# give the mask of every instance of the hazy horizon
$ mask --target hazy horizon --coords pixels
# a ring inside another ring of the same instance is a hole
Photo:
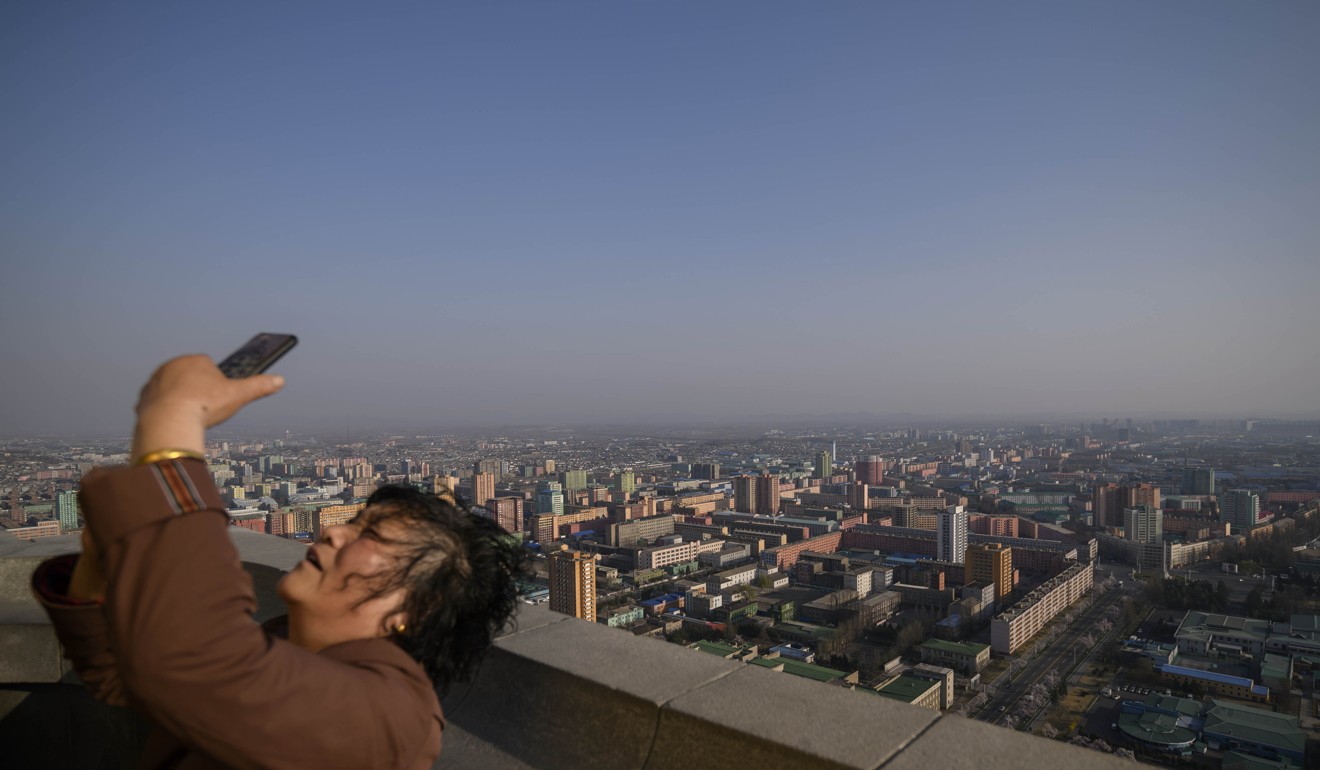
[[[137,389],[161,359],[192,351],[221,358],[258,331],[297,333],[302,343],[274,369],[289,380],[287,391],[239,416],[235,430],[371,431],[374,427],[725,423],[852,414],[1017,420],[1319,418],[1320,154],[1320,103],[1314,97],[1320,6],[1313,3],[1147,2],[816,6],[785,3],[622,5],[599,3],[364,7],[298,2],[269,7],[167,6],[141,11],[106,5],[11,4],[0,10],[0,90],[9,108],[1,157],[0,435],[128,433]]]
[[[700,436],[713,432],[727,431],[732,436],[757,436],[772,430],[821,432],[821,436],[842,435],[846,433],[900,431],[914,428],[924,431],[1017,429],[1047,424],[1054,431],[1074,431],[1079,422],[1089,427],[1108,419],[1112,428],[1120,428],[1129,416],[1140,429],[1158,421],[1198,420],[1207,428],[1257,418],[1265,424],[1318,421],[1320,414],[1275,416],[1263,415],[1132,414],[1120,417],[1081,414],[937,415],[768,415],[703,419],[674,417],[649,420],[590,420],[505,423],[451,420],[446,422],[400,419],[355,422],[350,425],[308,422],[264,421],[260,416],[244,414],[209,432],[219,440],[240,436],[276,438],[284,432],[328,441],[343,439],[347,443],[390,436],[544,437],[560,433],[642,435],[649,431]],[[100,440],[131,437],[131,425],[123,431],[17,431],[0,434],[0,439],[58,438]],[[1261,434],[1262,438],[1279,438],[1278,434]]]

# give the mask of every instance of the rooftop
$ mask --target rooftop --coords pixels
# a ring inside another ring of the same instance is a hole
[[[1230,635],[1234,637],[1263,643],[1270,633],[1270,621],[1209,613],[1192,610],[1187,612],[1176,634],[1177,638],[1192,638],[1208,640],[1215,635]]]
[[[690,647],[699,651],[725,658],[729,658],[742,652],[747,648],[740,647],[723,642],[703,640],[693,643]]]
[[[1141,714],[1126,713],[1119,715],[1118,724],[1121,732],[1139,741],[1159,746],[1172,747],[1183,747],[1192,744],[1197,738],[1197,732],[1181,724],[1178,717],[1154,711],[1149,711]]]
[[[1259,743],[1294,752],[1303,752],[1306,744],[1305,733],[1300,729],[1297,717],[1254,708],[1237,706],[1220,700],[1212,700],[1205,716],[1205,732],[1228,736],[1243,740]]]
[[[1163,673],[1175,676],[1180,676],[1239,687],[1250,690],[1253,695],[1268,697],[1269,689],[1262,685],[1257,685],[1249,678],[1235,676],[1199,669],[1169,664],[1157,664],[1156,668]]]
[[[978,656],[984,651],[989,649],[990,645],[971,642],[957,642],[940,639],[928,639],[920,645],[922,647],[955,654]]]
[[[902,675],[876,689],[877,693],[883,696],[909,703],[915,700],[931,690],[940,686],[937,680],[907,675]]]
[[[820,682],[827,682],[845,679],[851,676],[850,673],[815,664],[811,664],[780,656],[780,658],[767,658],[761,657],[748,662],[767,668],[777,668],[782,666],[782,672],[814,680]]]

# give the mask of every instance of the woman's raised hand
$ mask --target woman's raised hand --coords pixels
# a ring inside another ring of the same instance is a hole
[[[277,375],[256,375],[241,379],[230,379],[223,374],[208,356],[190,355],[172,359],[159,367],[141,390],[136,409],[138,417],[132,456],[135,460],[148,453],[164,449],[176,449],[203,452],[205,429],[224,422],[250,402],[276,393],[283,387],[284,379]]]

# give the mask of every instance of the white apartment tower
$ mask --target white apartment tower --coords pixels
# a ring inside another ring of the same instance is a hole
[[[946,511],[939,513],[937,532],[937,560],[960,564],[964,563],[968,540],[968,514],[964,511],[963,506],[949,506]]]

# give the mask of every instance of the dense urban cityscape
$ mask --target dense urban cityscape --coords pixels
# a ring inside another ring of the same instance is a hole
[[[310,544],[327,527],[351,520],[380,484],[408,484],[440,494],[450,489],[533,551],[536,579],[522,587],[522,600],[582,619],[767,669],[1156,763],[1195,762],[1225,767],[1304,767],[1320,734],[1320,713],[1314,691],[1320,642],[1320,423],[1274,420],[1219,421],[1108,419],[1064,424],[748,430],[736,434],[549,429],[502,435],[281,436],[223,435],[208,444],[209,468],[235,527]],[[4,439],[0,467],[0,538],[38,542],[79,532],[78,478],[94,466],[126,461],[127,440]]]

